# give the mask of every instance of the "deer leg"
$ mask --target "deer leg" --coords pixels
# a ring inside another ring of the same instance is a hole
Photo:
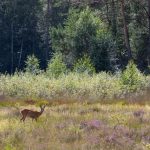
[[[22,121],[23,117],[19,120]]]
[[[25,116],[23,119],[23,122],[25,122]]]
[[[25,120],[25,118],[23,117],[19,120],[24,122]]]
[[[24,116],[21,116],[23,117],[19,120],[22,121],[23,121]]]
[[[24,122],[26,118],[27,114],[24,116],[23,115],[23,120],[22,118],[23,122]]]

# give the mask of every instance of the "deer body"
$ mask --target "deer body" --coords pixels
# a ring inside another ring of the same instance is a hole
[[[43,112],[45,108],[45,106],[43,107],[40,106],[41,110],[40,112],[36,111],[28,110],[30,109],[25,109],[21,111],[22,116],[23,117],[19,120],[24,122],[27,116],[28,117],[32,118],[33,121],[35,118],[36,122],[38,118],[41,114],[42,115]]]

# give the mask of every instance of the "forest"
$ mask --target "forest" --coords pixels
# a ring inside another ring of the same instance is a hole
[[[86,55],[89,56],[97,72],[104,71],[108,71],[115,72],[124,69],[130,59],[134,60],[140,70],[145,73],[149,73],[150,49],[150,0],[73,0],[30,0],[26,1],[22,0],[4,0],[0,2],[0,72],[13,74],[16,71],[24,71],[26,58],[33,54],[40,60],[40,67],[42,70],[46,70],[48,61],[50,61],[54,53],[61,52],[64,60],[68,68],[72,69],[72,67],[76,60]]]

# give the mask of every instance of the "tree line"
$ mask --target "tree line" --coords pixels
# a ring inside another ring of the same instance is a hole
[[[102,71],[115,71],[119,69],[123,69],[131,58],[136,63],[139,69],[148,73],[150,60],[150,0],[81,0],[27,0],[29,1],[21,0],[4,0],[0,2],[0,72],[4,72],[13,73],[17,70],[23,70],[25,67],[25,62],[28,56],[34,54],[40,61],[40,65],[41,69],[46,69],[47,63],[52,57],[54,53],[61,51],[64,61],[70,69],[77,60],[85,55],[89,56],[97,72]]]

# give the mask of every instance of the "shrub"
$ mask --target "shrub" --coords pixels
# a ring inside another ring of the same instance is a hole
[[[56,53],[52,56],[54,57],[49,61],[47,71],[46,69],[46,74],[50,77],[58,78],[59,76],[66,73],[67,72],[67,68],[64,62],[63,61],[63,57],[61,53]]]
[[[27,57],[27,61],[25,62],[26,66],[25,71],[28,73],[35,74],[39,74],[40,72],[40,67],[38,58],[35,57],[35,55],[30,55]]]
[[[45,99],[54,100],[58,99],[77,100],[81,101],[88,100],[92,100],[90,101],[96,100],[100,101],[101,100],[108,100],[116,98],[123,98],[129,93],[135,91],[136,96],[142,94],[143,94],[143,89],[149,87],[150,79],[149,77],[145,78],[136,68],[128,69],[129,65],[121,76],[109,74],[105,72],[98,73],[91,76],[89,74],[81,73],[71,72],[67,74],[62,74],[57,78],[49,78],[44,74],[34,75],[26,73],[22,73],[14,74],[13,76],[9,75],[0,75],[0,91],[6,95],[23,99],[23,98],[34,99]],[[138,75],[135,76],[135,72],[132,76],[130,74],[136,70]],[[134,71],[130,71],[133,69]],[[133,80],[132,82],[129,80]]]
[[[124,87],[128,89],[128,90],[132,92],[133,91],[135,91],[142,87],[144,80],[145,79],[143,74],[139,71],[137,67],[134,63],[133,61],[130,61],[126,68],[123,72],[121,76],[121,80]]]
[[[93,100],[110,99],[114,97],[114,95],[119,94],[120,92],[120,88],[119,79],[106,73],[94,74],[92,77],[87,74],[70,73],[67,75],[62,75],[58,78],[49,78],[42,74],[36,76],[29,74],[16,74],[12,76],[6,75],[5,77],[4,75],[0,76],[0,91],[4,92],[6,95],[11,96],[16,96],[21,98],[50,99],[52,100],[57,99],[72,99],[85,100],[83,99],[89,100],[89,99]]]
[[[77,61],[74,66],[73,70],[78,73],[84,73],[91,74],[95,73],[95,69],[92,63],[91,62],[90,57],[86,55],[84,55],[81,59],[77,60]]]

